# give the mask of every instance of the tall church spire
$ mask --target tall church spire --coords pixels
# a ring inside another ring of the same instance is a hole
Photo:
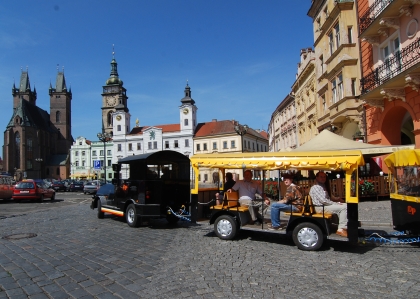
[[[122,86],[123,85],[123,81],[119,79],[119,77],[117,67],[117,63],[115,59],[115,55],[114,46],[113,48],[111,65],[111,69],[110,78],[106,81],[106,85],[118,85]]]

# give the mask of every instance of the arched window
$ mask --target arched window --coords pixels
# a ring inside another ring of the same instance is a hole
[[[56,113],[56,123],[59,123],[61,120],[61,113],[62,112],[58,111]]]
[[[18,132],[16,132],[15,135],[15,168],[20,169],[20,150],[21,141],[20,137],[20,133]]]
[[[112,112],[111,110],[109,113],[108,111],[107,118],[107,124],[108,126],[112,126],[113,125]]]

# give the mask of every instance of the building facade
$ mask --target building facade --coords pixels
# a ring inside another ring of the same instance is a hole
[[[275,152],[280,151],[285,151],[288,149],[292,149],[296,148],[298,144],[297,139],[297,123],[296,118],[295,97],[289,93],[277,107],[273,113],[270,120],[268,132],[269,146],[269,151]]]
[[[181,104],[178,107],[179,123],[148,126],[141,126],[137,118],[135,127],[131,129],[130,125],[131,117],[126,106],[120,104],[115,107],[115,111],[112,115],[113,119],[113,151],[112,163],[116,163],[120,159],[132,155],[151,153],[163,150],[171,150],[179,152],[189,157],[193,154],[193,138],[197,125],[197,107],[194,100],[191,97],[191,89],[187,82],[184,92],[184,96],[181,100]],[[123,178],[127,178],[129,171],[125,168],[129,165],[122,165],[121,173]]]
[[[315,88],[314,99],[316,103],[316,123],[318,133],[326,128],[337,134],[350,139],[363,136],[365,129],[364,122],[363,103],[359,99],[359,81],[361,77],[358,38],[358,24],[356,4],[354,0],[313,0],[307,15],[313,19],[315,62]],[[300,135],[301,144],[314,136],[312,130],[312,135],[307,133],[306,136]],[[299,107],[297,107],[299,116]]]
[[[49,93],[50,97],[50,113],[38,107],[36,103],[37,99],[37,93],[35,88],[31,89],[28,71],[22,71],[18,87],[13,84],[12,92],[13,98],[13,113],[4,133],[4,143],[3,150],[4,170],[14,175],[17,181],[26,178],[46,178],[63,179],[69,176],[69,161],[68,152],[73,141],[71,134],[71,106],[72,94],[71,89],[67,89],[65,80],[64,71],[57,73],[55,89],[50,83]]]
[[[315,54],[311,47],[306,49],[302,49],[300,55],[300,62],[299,62],[295,81],[292,87],[292,94],[294,94],[295,101],[297,130],[297,138],[298,146],[303,144],[313,138],[318,134],[318,114],[317,112],[318,106],[316,102],[317,98],[316,91],[315,64]]]
[[[234,127],[240,124],[235,120],[225,120],[219,121],[214,118],[211,122],[199,123],[194,136],[194,154],[228,153],[241,152],[265,152],[269,149],[267,132],[263,131],[255,130],[251,128],[247,128],[245,135],[239,135]],[[199,178],[200,182],[207,183],[207,182],[216,183],[219,177],[218,172],[213,169],[210,169],[200,168]],[[235,174],[236,179],[242,179],[242,171],[235,169],[230,172]],[[261,173],[257,172],[254,172],[254,177],[261,177]]]
[[[420,147],[420,35],[419,28],[420,12],[420,1],[414,0],[375,1],[359,0],[358,3],[360,46],[362,65],[361,98],[366,104],[366,135],[368,143],[387,145],[398,145],[415,144],[416,149]]]

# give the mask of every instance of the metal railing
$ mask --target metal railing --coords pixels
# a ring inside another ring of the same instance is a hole
[[[377,17],[388,5],[394,1],[395,0],[376,0],[369,8],[366,12],[366,13],[361,16],[359,20],[359,34],[361,34],[374,22]]]
[[[371,73],[361,79],[361,93],[364,94],[383,84],[388,80],[394,77],[418,63],[420,63],[420,38],[417,38],[414,42],[400,51],[395,52],[393,57],[386,59],[384,63],[378,67],[374,69]]]

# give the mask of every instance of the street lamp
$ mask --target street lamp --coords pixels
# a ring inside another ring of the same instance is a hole
[[[100,141],[104,143],[104,174],[105,184],[106,182],[106,148],[106,142],[107,142],[111,139],[112,135],[112,134],[105,132],[103,133],[98,133],[97,136]]]
[[[244,135],[248,132],[246,131],[250,128],[246,125],[235,124],[234,128],[237,134],[241,136],[241,147],[243,153],[243,135]]]

